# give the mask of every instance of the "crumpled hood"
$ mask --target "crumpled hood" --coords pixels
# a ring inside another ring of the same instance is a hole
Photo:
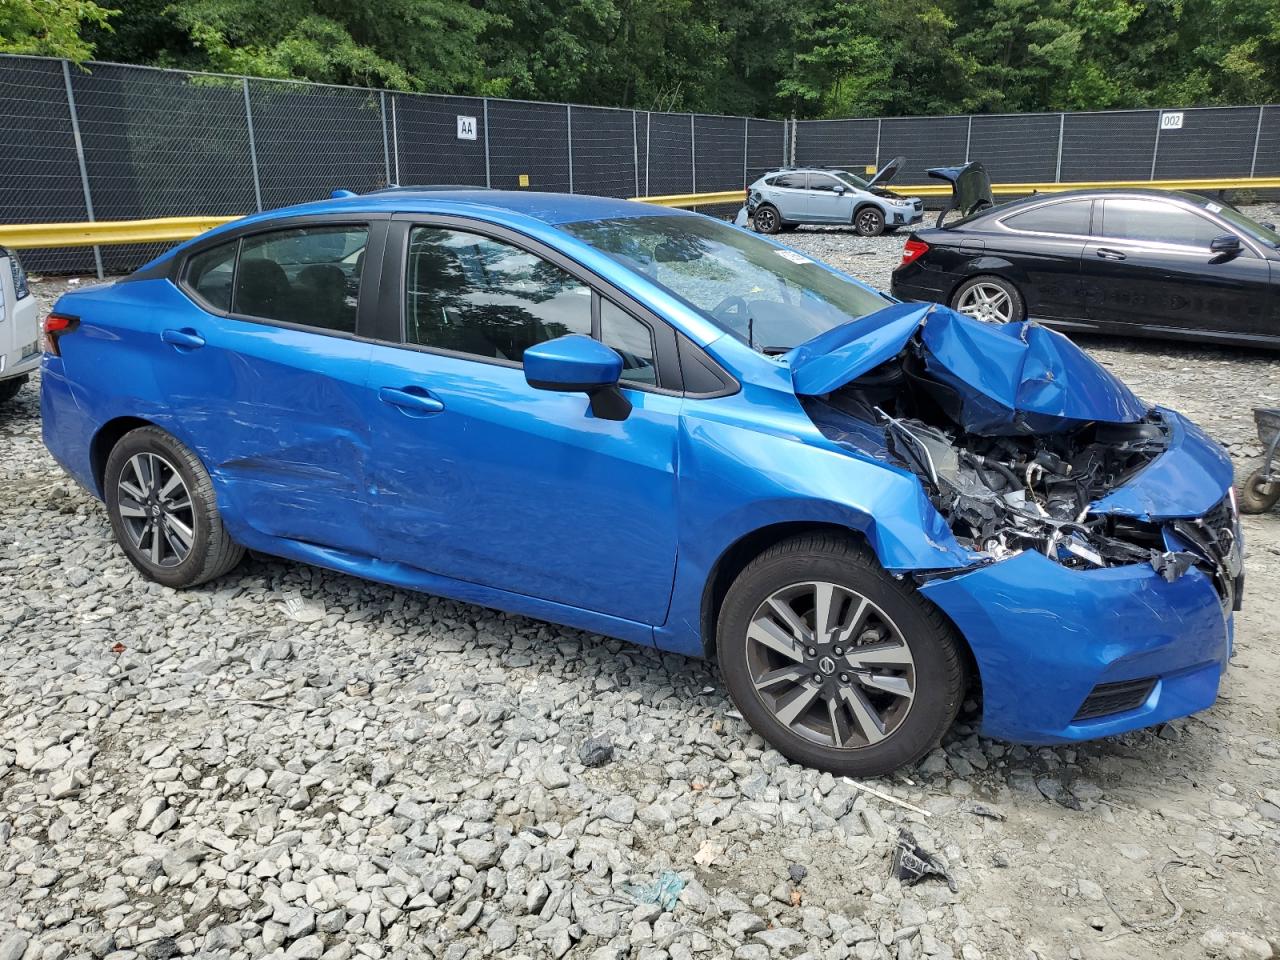
[[[785,354],[797,395],[815,396],[831,393],[900,353],[913,339],[928,377],[943,386],[949,414],[968,432],[987,435],[1040,433],[1069,429],[1082,422],[1134,423],[1146,416],[1150,408],[1117,378],[1062,335],[1031,322],[999,325],[983,323],[939,305],[899,303],[814,337]]]

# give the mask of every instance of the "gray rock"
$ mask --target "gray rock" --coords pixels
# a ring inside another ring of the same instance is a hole
[[[579,760],[586,767],[593,768],[602,766],[612,761],[614,756],[614,747],[611,739],[606,735],[589,738],[581,744],[578,751]]]
[[[27,949],[28,939],[26,935],[17,931],[13,931],[0,938],[0,960],[20,960]]]

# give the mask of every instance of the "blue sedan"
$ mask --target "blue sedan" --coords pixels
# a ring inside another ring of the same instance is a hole
[[[142,574],[174,589],[194,586],[232,570],[246,548],[687,654],[717,658],[731,698],[754,728],[788,758],[843,775],[874,776],[915,761],[940,742],[968,695],[980,700],[986,734],[1031,743],[1075,741],[1128,731],[1211,706],[1228,659],[1242,585],[1239,529],[1225,452],[1179,414],[1146,404],[1063,337],[1034,324],[988,325],[936,305],[899,303],[793,250],[706,216],[607,199],[518,192],[395,189],[261,213],[197,237],[117,282],[63,295],[45,324],[42,394],[45,443],[62,466],[105,503],[117,542]]]

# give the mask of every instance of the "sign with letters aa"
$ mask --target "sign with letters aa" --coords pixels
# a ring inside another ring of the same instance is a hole
[[[477,140],[477,127],[476,118],[472,116],[457,115],[457,139],[473,141]]]

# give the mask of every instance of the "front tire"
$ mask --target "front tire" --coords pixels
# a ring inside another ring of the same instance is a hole
[[[112,448],[103,477],[104,496],[115,537],[129,560],[145,577],[174,588],[188,588],[220,576],[235,567],[243,557],[244,549],[232,541],[222,521],[209,475],[196,455],[165,431],[149,426],[130,431]]]
[[[999,324],[1017,322],[1026,318],[1025,302],[1016,287],[1004,278],[992,275],[981,275],[966,281],[957,288],[951,299],[950,306],[956,311],[983,322]]]
[[[860,208],[854,215],[854,227],[859,235],[868,237],[877,236],[883,233],[885,228],[885,220],[884,213],[878,208],[871,206]]]
[[[777,234],[782,228],[782,221],[777,209],[768,204],[758,206],[753,215],[753,226],[756,232],[769,235]]]
[[[876,777],[917,761],[935,747],[954,720],[963,697],[965,677],[954,631],[938,611],[909,586],[890,578],[866,550],[847,538],[826,534],[795,537],[777,544],[752,561],[730,587],[721,610],[717,632],[718,660],[731,697],[744,718],[776,749],[791,760],[841,776]]]

